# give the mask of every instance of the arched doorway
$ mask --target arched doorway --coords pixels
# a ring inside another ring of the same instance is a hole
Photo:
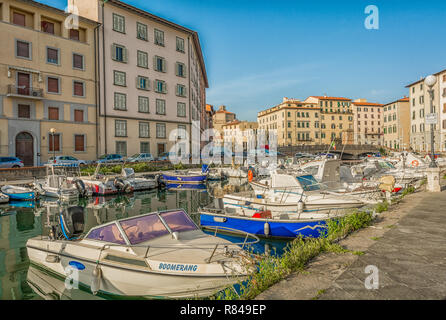
[[[16,157],[17,157],[23,161],[25,166],[33,166],[34,164],[34,155],[33,138],[31,134],[24,132],[20,132],[16,137]]]

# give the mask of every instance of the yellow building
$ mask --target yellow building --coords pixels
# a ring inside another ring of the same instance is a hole
[[[358,99],[353,102],[354,126],[354,140],[355,144],[383,145],[383,123],[382,114],[383,108],[382,104],[369,102],[365,99]]]
[[[236,150],[236,144],[241,142],[243,146],[243,150],[247,152],[248,146],[248,141],[252,140],[252,139],[256,140],[256,134],[258,126],[257,122],[242,121],[236,120],[226,124],[222,126],[223,133],[225,141],[230,142],[234,151]]]
[[[95,61],[94,33],[97,23],[80,17],[78,28],[67,28],[65,22],[69,15],[61,10],[31,0],[2,0],[0,4],[0,101],[0,156],[17,156],[27,165],[37,165],[46,162],[51,155],[70,155],[80,159],[88,160],[97,158],[96,128]],[[55,135],[50,134],[50,129],[55,129]]]
[[[268,109],[259,112],[257,116],[258,129],[267,132],[272,130],[276,130],[278,146],[311,145],[320,144],[322,140],[320,121],[320,109],[316,103],[308,103],[295,99],[289,99],[286,96],[280,104]]]
[[[410,147],[410,101],[408,97],[404,97],[404,98],[394,101],[383,106],[383,120],[384,146],[390,149],[397,150],[408,150]]]
[[[236,114],[228,111],[226,110],[226,106],[222,105],[221,105],[217,111],[213,114],[212,119],[212,124],[214,129],[219,132],[221,140],[217,139],[214,139],[214,141],[218,141],[222,142],[223,140],[224,133],[223,126],[228,123],[232,122],[236,120]]]

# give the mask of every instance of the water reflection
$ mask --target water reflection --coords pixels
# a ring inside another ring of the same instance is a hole
[[[197,190],[193,190],[188,186],[181,186],[177,185],[166,191],[136,192],[132,194],[104,197],[94,197],[68,203],[63,203],[50,199],[41,199],[37,202],[23,202],[0,206],[0,299],[4,300],[27,299],[94,299],[94,296],[81,290],[67,291],[63,280],[52,277],[29,265],[26,247],[27,239],[40,235],[47,235],[49,230],[46,226],[53,221],[64,207],[78,205],[85,208],[85,230],[113,220],[135,216],[150,212],[181,208],[190,213],[195,222],[199,223],[199,215],[195,214],[199,208],[208,205],[212,200],[210,195],[223,192],[235,192],[249,189],[246,179],[233,179],[229,181],[208,183]],[[287,242],[263,240],[253,248],[258,253],[268,252],[272,254],[280,254]],[[227,239],[240,242],[240,238],[227,235],[221,236]]]

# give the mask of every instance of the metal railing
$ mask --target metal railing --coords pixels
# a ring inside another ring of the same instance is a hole
[[[13,95],[30,96],[28,97],[42,98],[43,96],[43,89],[38,89],[30,87],[22,86],[8,85],[8,94]]]

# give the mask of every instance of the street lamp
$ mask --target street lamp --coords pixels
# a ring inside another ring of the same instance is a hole
[[[52,141],[53,157],[53,162],[56,163],[55,150],[55,140],[54,138],[56,130],[55,128],[51,128],[50,131],[50,132],[52,136]]]
[[[429,91],[430,97],[430,113],[434,115],[433,104],[434,96],[434,92],[433,88],[436,83],[437,83],[437,79],[435,75],[430,75],[425,78],[424,82],[429,88],[428,93]],[[431,162],[429,166],[431,168],[436,168],[437,166],[435,159],[434,152],[434,124],[432,123],[430,124],[431,134]]]

